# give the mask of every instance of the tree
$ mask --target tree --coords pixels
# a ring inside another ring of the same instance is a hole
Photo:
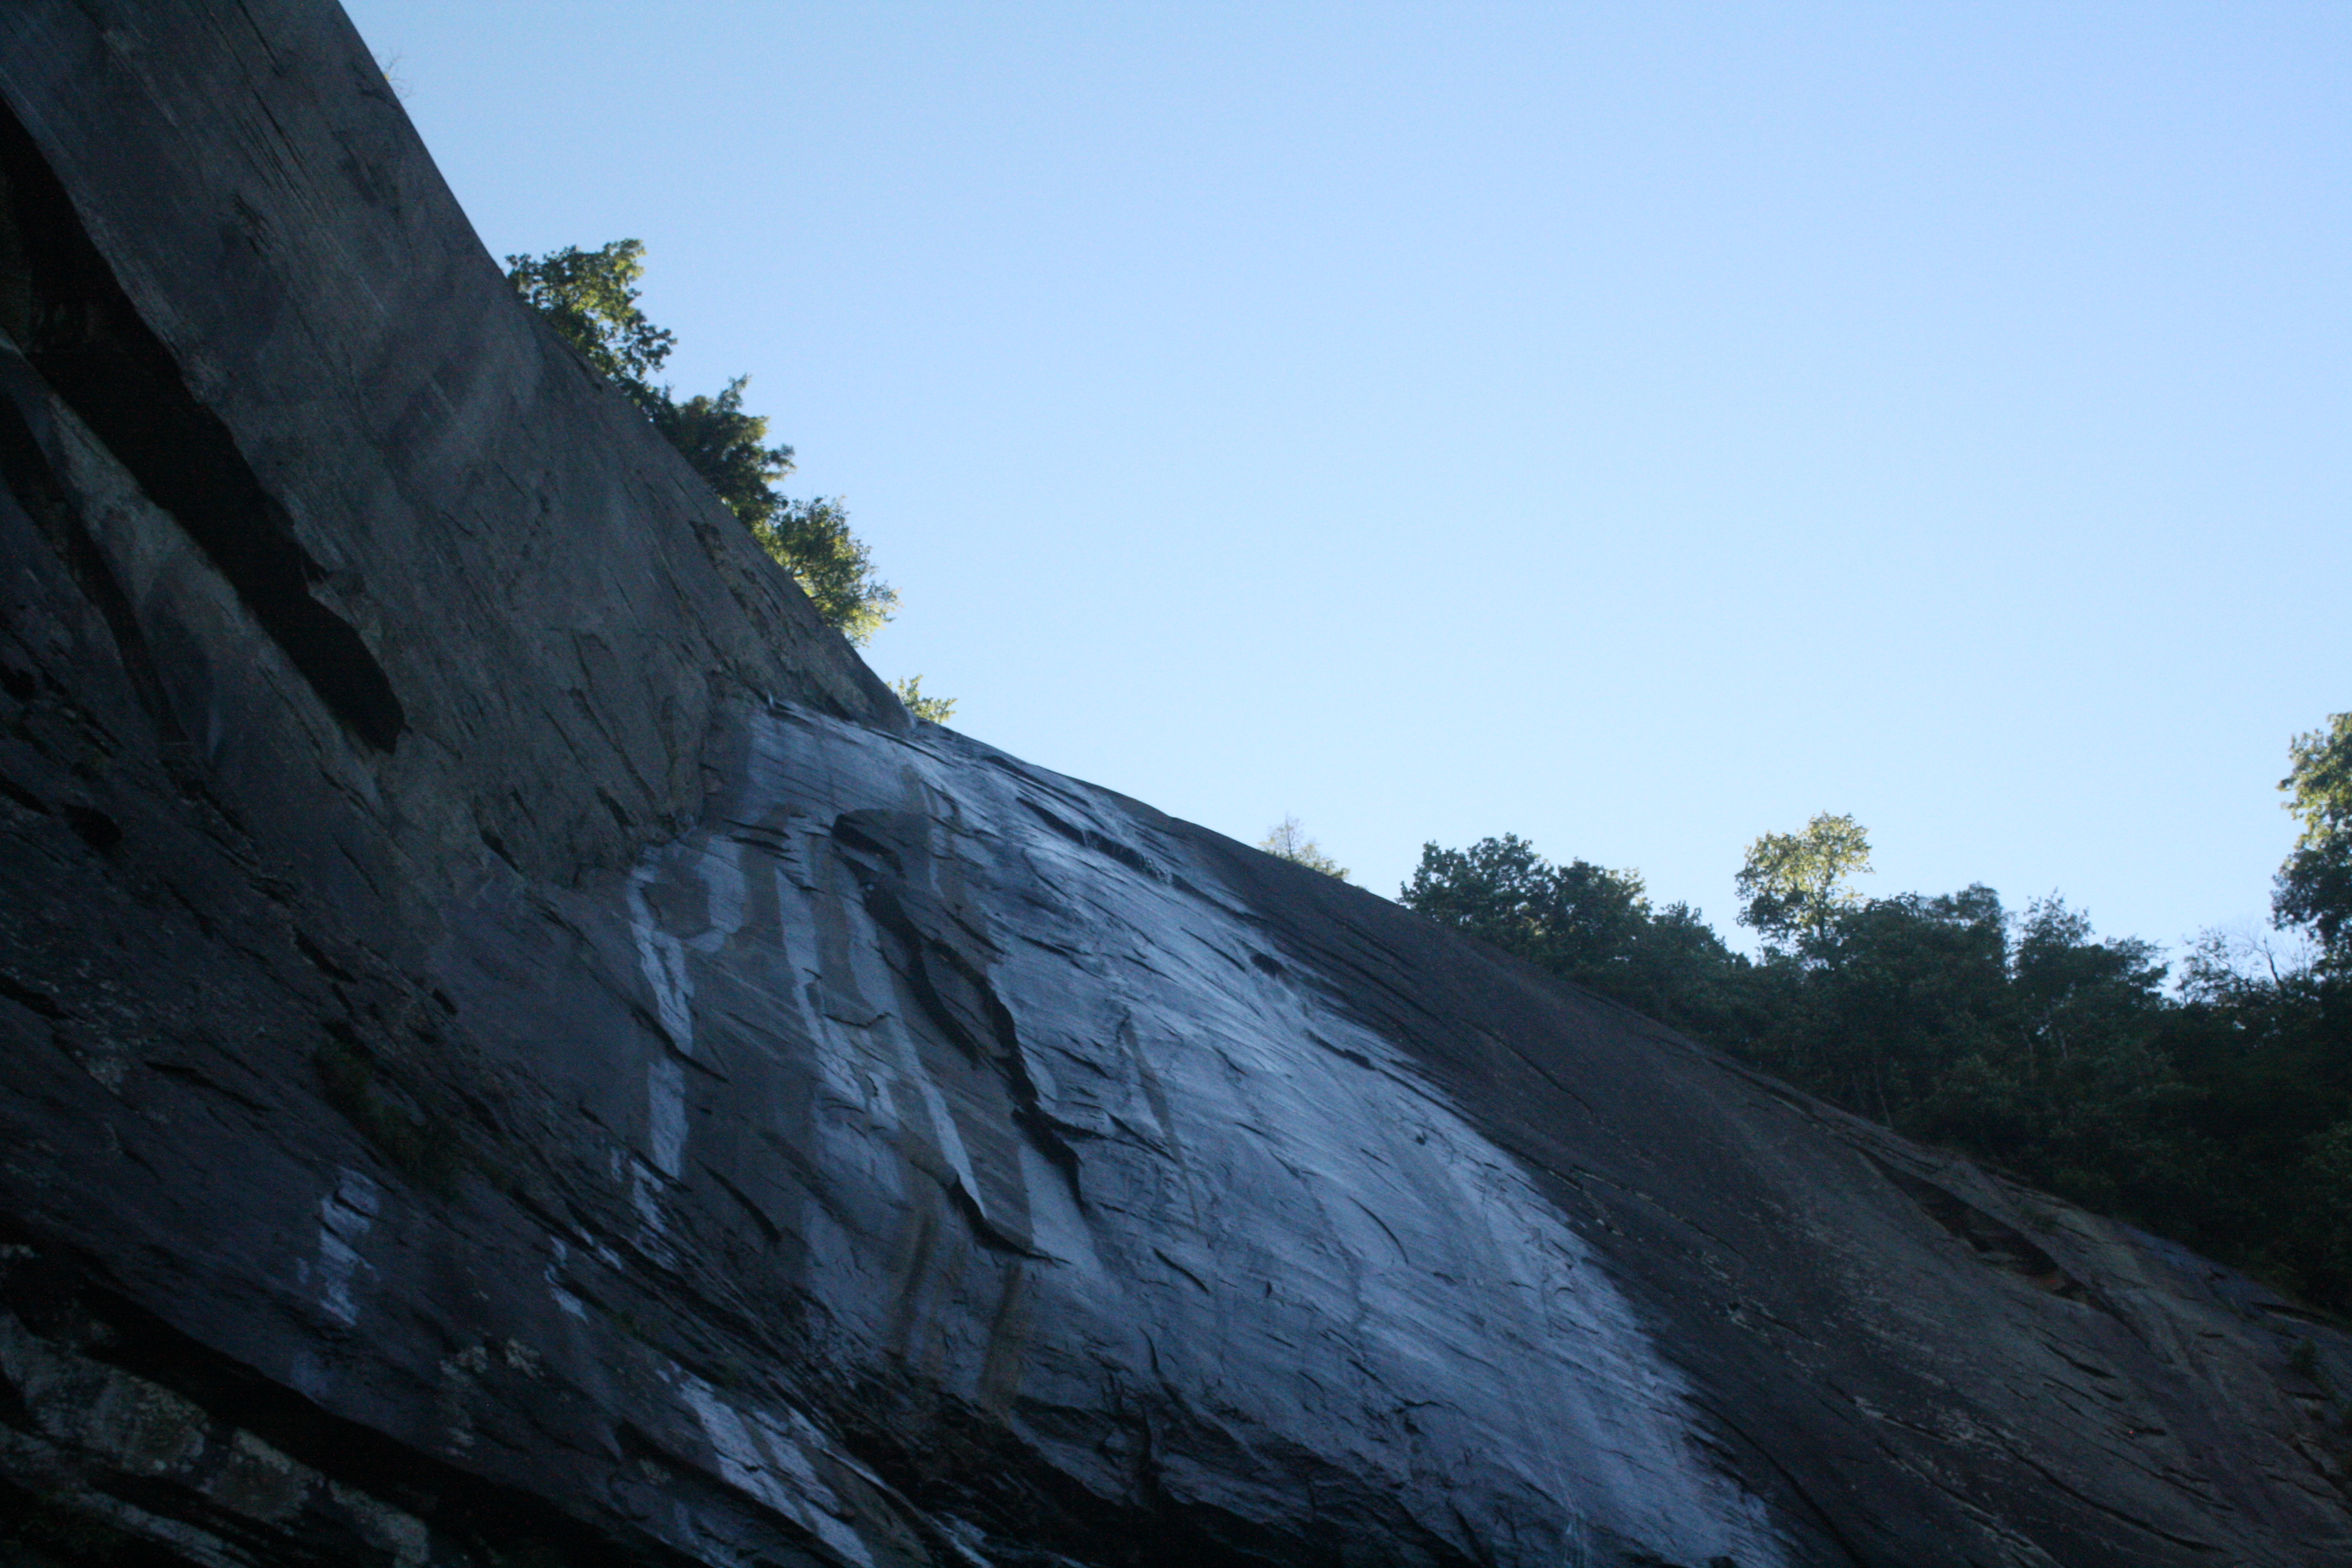
[[[748,376],[731,379],[718,395],[698,395],[679,403],[669,398],[665,388],[642,401],[650,419],[663,435],[747,526],[755,527],[768,516],[775,501],[773,484],[793,471],[793,449],[786,445],[767,446],[768,419],[742,410],[742,395]]]
[[[2352,970],[2352,712],[2333,714],[2325,727],[2294,738],[2290,747],[2292,768],[2278,787],[2289,796],[2286,806],[2302,826],[2295,847],[2276,876],[2273,910],[2280,924],[2303,926],[2312,931],[2321,945],[2322,963],[2337,972]]]
[[[767,516],[751,525],[751,533],[770,555],[789,570],[822,616],[855,644],[862,646],[896,613],[897,592],[871,576],[870,549],[849,530],[846,511],[838,498],[816,498],[803,501],[777,497]]]
[[[1976,885],[1955,894],[1818,901],[1807,923],[1791,922],[1773,932],[1781,941],[1759,974],[1768,996],[1767,1022],[1748,1052],[1757,1063],[1850,1110],[1908,1131],[1910,1114],[1963,1058],[1988,1050],[2006,1015],[2006,924],[1999,897],[1987,888]]]
[[[509,256],[509,276],[520,293],[590,365],[626,395],[803,589],[822,617],[857,645],[865,643],[896,612],[897,593],[873,575],[870,551],[853,532],[839,498],[793,500],[774,488],[794,468],[792,447],[769,444],[769,420],[742,408],[747,376],[735,377],[719,393],[678,400],[655,378],[675,346],[675,334],[654,325],[637,306],[646,248],[639,240],[623,238],[587,252],[570,246],[541,257]]]
[[[1297,817],[1287,816],[1270,829],[1257,847],[1276,858],[1346,881],[1350,873],[1322,850],[1316,841],[1305,834]]]
[[[1588,973],[1622,960],[1650,911],[1639,872],[1610,870],[1580,859],[1559,868],[1544,859],[1529,842],[1507,832],[1499,838],[1488,837],[1463,851],[1424,843],[1421,863],[1398,895],[1402,905],[1566,976]]]
[[[2030,1053],[2062,1067],[2085,1053],[2095,1053],[2117,1041],[2148,1036],[2164,1006],[2162,988],[2168,967],[2156,945],[2137,939],[2096,939],[2089,916],[2054,897],[2032,900],[2015,922],[2010,965],[2021,1037]]]
[[[614,241],[590,252],[570,246],[538,258],[520,254],[508,256],[509,277],[519,291],[596,371],[614,381],[644,406],[654,393],[651,381],[675,346],[675,334],[653,325],[636,306],[637,284],[645,271],[643,242],[633,238]]]
[[[2331,1293],[2340,1299],[2352,1289],[2352,1118],[2347,1118],[2307,1140],[2297,1184],[2304,1223],[2297,1237],[2299,1273],[2324,1297]]]
[[[1508,833],[1457,850],[1425,843],[1420,864],[1398,894],[1403,906],[1669,1023],[1719,1043],[1745,1037],[1752,1025],[1746,1016],[1746,959],[1729,951],[1697,912],[1681,902],[1654,910],[1638,871],[1609,869],[1580,859],[1558,867],[1543,858],[1528,841]]]
[[[1839,911],[1856,903],[1861,897],[1845,886],[1849,876],[1870,873],[1870,847],[1865,830],[1851,815],[1817,814],[1800,834],[1765,834],[1750,844],[1735,886],[1745,901],[1739,921],[1758,930],[1769,943],[1784,944],[1806,935],[1820,935]]]
[[[917,719],[934,723],[945,724],[951,719],[956,706],[955,699],[928,696],[921,691],[921,676],[912,676],[891,682],[891,689],[909,712]]]

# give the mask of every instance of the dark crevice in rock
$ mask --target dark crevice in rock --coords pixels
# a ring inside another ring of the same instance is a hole
[[[751,1222],[769,1247],[782,1246],[785,1239],[784,1233],[761,1205],[714,1166],[705,1163],[702,1168],[713,1182],[730,1197]]]
[[[1367,1070],[1378,1070],[1370,1058],[1362,1052],[1335,1045],[1312,1031],[1303,1031],[1304,1037],[1312,1044],[1355,1067]]]
[[[341,1019],[323,1019],[322,1027],[331,1037],[313,1053],[312,1063],[324,1098],[394,1170],[425,1192],[446,1200],[454,1195],[468,1160],[468,1143],[452,1120],[420,1107],[406,1085],[359,1041],[355,1031]]]
[[[235,588],[240,599],[333,714],[364,743],[379,752],[392,749],[406,723],[403,703],[355,627],[312,597],[310,589],[327,575],[298,541],[282,506],[263,488],[222,420],[192,394],[170,352],[142,319],[92,243],[52,171],[13,113],[0,107],[0,324],[44,381],[81,419],[160,507],[173,515]],[[127,607],[118,589],[100,605],[121,637]],[[0,443],[17,469],[26,433],[0,428]],[[77,556],[68,559],[88,589],[86,563]]]
[[[2015,1227],[1969,1203],[1937,1184],[1866,1155],[1880,1173],[1931,1219],[1966,1245],[1986,1263],[2027,1280],[2036,1288],[2066,1300],[2100,1306],[2090,1290],[2065,1272],[2055,1258]]]
[[[1216,1292],[1198,1273],[1177,1261],[1164,1249],[1156,1247],[1152,1249],[1154,1254],[1162,1263],[1181,1276],[1206,1295],[1213,1298]]]
[[[68,1016],[66,1011],[50,996],[18,983],[5,974],[0,974],[0,996],[44,1017],[58,1021]]]
[[[145,1064],[150,1070],[165,1079],[223,1097],[257,1114],[268,1114],[271,1108],[254,1099],[223,1084],[216,1079],[193,1067],[181,1063],[151,1060]]]
[[[129,598],[58,474],[38,430],[47,423],[46,401],[30,367],[17,353],[0,347],[0,481],[62,563],[78,589],[102,617],[116,644],[117,655],[139,701],[167,741],[180,738],[163,698],[154,662]],[[28,677],[20,691],[13,682],[8,689],[21,700],[29,700],[36,688]],[[0,200],[0,229],[5,229],[5,200]]]
[[[945,1188],[947,1194],[970,1227],[976,1241],[988,1250],[1035,1261],[1051,1261],[1050,1258],[993,1223],[988,1216],[976,1195],[968,1190],[960,1180],[950,1178]]]
[[[336,963],[310,939],[298,929],[291,934],[296,947],[312,965],[331,979],[347,984],[356,984],[359,978],[347,969]]]
[[[92,848],[102,853],[111,849],[120,844],[123,836],[121,827],[110,815],[93,807],[69,803],[61,806],[61,813],[75,834]]]
[[[1167,880],[1167,873],[1145,858],[1139,851],[1112,838],[1068,821],[1025,795],[1020,798],[1020,804],[1056,834],[1083,847],[1103,855],[1122,865],[1157,880]]]
[[[499,836],[487,828],[478,829],[480,839],[485,847],[511,870],[520,874],[520,868],[504,841]]]
[[[0,774],[0,795],[26,810],[38,815],[46,816],[50,814],[47,805],[38,795]]]

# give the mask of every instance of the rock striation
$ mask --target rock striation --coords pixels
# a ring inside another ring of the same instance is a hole
[[[2352,1342],[2287,1300],[2174,1247],[1892,1137],[1372,897],[908,716],[638,416],[521,309],[456,207],[357,35],[324,0],[22,0],[0,11],[0,1560],[63,1568],[121,1564],[1425,1565],[2290,1565],[2352,1563],[2345,1408]]]

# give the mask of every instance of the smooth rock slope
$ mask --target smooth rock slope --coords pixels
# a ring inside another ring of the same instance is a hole
[[[20,0],[0,10],[0,1562],[44,1564],[1458,1564],[2281,1565],[2348,1563],[2346,1337],[2228,1270],[1867,1127],[1371,897],[908,717],[657,437],[513,300],[344,18],[312,0]]]

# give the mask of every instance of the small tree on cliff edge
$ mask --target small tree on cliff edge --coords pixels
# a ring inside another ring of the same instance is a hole
[[[1270,829],[1257,847],[1268,854],[1345,881],[1350,878],[1349,870],[1322,850],[1317,841],[1306,834],[1300,822],[1296,816],[1287,816]]]
[[[586,253],[570,246],[540,258],[520,255],[508,256],[509,277],[519,291],[594,369],[613,380],[643,406],[666,398],[650,381],[675,347],[675,334],[653,325],[636,307],[645,248],[641,241],[624,238]]]
[[[676,344],[674,334],[651,323],[635,303],[645,267],[643,242],[624,238],[586,252],[571,246],[541,257],[509,256],[509,276],[518,290],[592,366],[623,391],[746,525],[768,553],[792,574],[824,619],[861,645],[891,616],[898,604],[896,592],[873,575],[869,549],[852,531],[838,497],[798,501],[780,494],[774,484],[793,469],[792,447],[768,444],[768,420],[741,406],[747,377],[733,378],[717,395],[698,395],[680,402],[654,379]]]

